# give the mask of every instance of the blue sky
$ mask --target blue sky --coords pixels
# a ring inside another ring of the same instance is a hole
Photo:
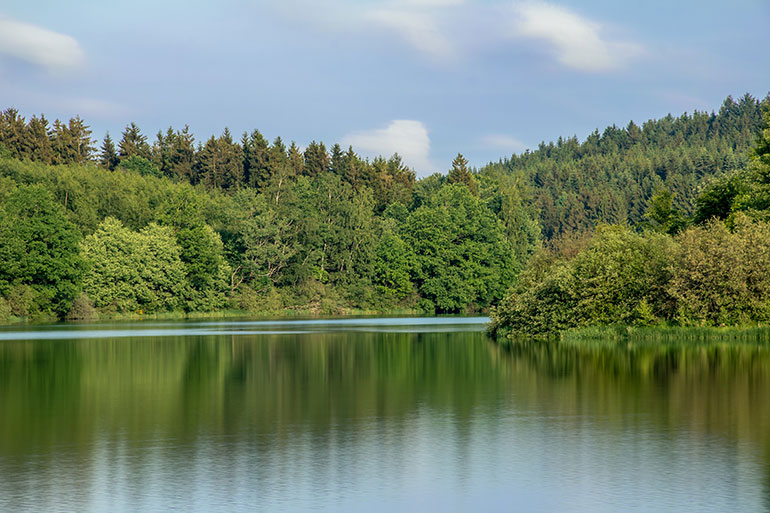
[[[221,0],[217,2],[182,1],[6,0],[0,7],[0,107],[15,106],[26,116],[43,112],[51,119],[82,115],[99,140],[108,129],[116,139],[128,122],[135,121],[150,138],[160,129],[189,125],[199,141],[220,133],[226,125],[235,135],[256,128],[272,140],[276,135],[304,146],[312,140],[351,145],[366,156],[399,152],[420,175],[447,170],[458,151],[476,167],[560,136],[583,138],[594,129],[688,111],[717,109],[727,94],[765,96],[770,88],[770,1],[649,0],[643,2],[591,1],[451,0]]]

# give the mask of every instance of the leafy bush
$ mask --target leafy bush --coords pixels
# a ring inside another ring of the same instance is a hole
[[[687,325],[727,325],[770,321],[770,224],[754,221],[739,213],[733,220],[734,228],[731,232],[724,222],[714,220],[706,225],[689,229],[678,238],[678,244],[673,254],[672,265],[673,275],[668,289],[676,302],[675,321]]]
[[[561,258],[548,251],[541,251],[530,262],[526,270],[520,275],[518,284],[510,290],[492,316],[491,332],[495,335],[507,333],[530,334],[542,334],[556,332],[575,327],[621,323],[640,324],[653,324],[666,317],[671,301],[666,288],[669,278],[668,256],[672,243],[670,236],[659,234],[640,235],[622,226],[605,226],[599,228],[588,246],[571,259]]]

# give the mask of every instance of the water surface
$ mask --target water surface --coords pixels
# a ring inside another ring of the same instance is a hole
[[[0,510],[5,511],[586,511],[770,511],[770,344],[761,341],[654,344],[600,343],[524,343],[503,349],[483,335],[483,317],[230,322],[169,322],[15,327],[0,329]]]

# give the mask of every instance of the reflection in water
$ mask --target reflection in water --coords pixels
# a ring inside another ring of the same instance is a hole
[[[764,343],[740,344],[712,343],[652,345],[521,343],[503,349],[486,340],[478,320],[463,324],[422,320],[418,323],[370,320],[366,322],[259,325],[244,323],[198,323],[136,327],[161,330],[168,336],[133,336],[125,327],[29,329],[30,341],[16,333],[0,344],[0,510],[276,510],[299,511],[483,510],[570,511],[627,510],[664,511],[770,511],[770,346]],[[40,331],[64,333],[77,339],[34,339]],[[81,338],[97,330],[114,334],[109,338]]]

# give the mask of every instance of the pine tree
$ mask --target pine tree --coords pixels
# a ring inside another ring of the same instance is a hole
[[[60,120],[56,119],[53,124],[51,135],[51,144],[53,152],[53,164],[60,165],[69,164],[75,162],[77,156],[72,152],[76,146],[71,133],[67,125],[63,124]]]
[[[243,159],[241,146],[233,141],[230,131],[226,128],[219,138],[211,137],[199,153],[199,164],[198,175],[200,182],[210,188],[219,188],[230,189],[239,187],[243,185]]]
[[[172,177],[171,166],[171,159],[172,147],[176,134],[170,125],[165,134],[160,130],[156,135],[156,139],[151,150],[153,163],[161,172],[163,176]]]
[[[220,160],[222,168],[222,182],[221,186],[226,189],[229,189],[241,187],[244,183],[243,156],[243,151],[240,145],[234,142],[231,134],[228,128],[226,128],[218,141],[218,149],[220,153]]]
[[[458,153],[458,154],[453,161],[452,168],[449,172],[447,180],[450,183],[456,183],[465,185],[474,195],[478,194],[474,178],[468,169],[468,161],[464,158],[462,154]]]
[[[330,171],[340,176],[344,177],[346,173],[347,163],[346,155],[343,152],[339,144],[335,144],[332,148],[331,153],[330,167]]]
[[[176,131],[173,139],[170,144],[170,167],[169,172],[171,176],[181,181],[193,182],[195,173],[194,169],[196,156],[194,141],[194,137],[189,130],[189,126],[186,125],[181,131]]]
[[[316,141],[312,141],[305,150],[304,157],[305,161],[304,170],[304,174],[308,176],[313,177],[328,171],[330,168],[330,163],[329,156],[323,143],[317,143]]]
[[[119,156],[122,161],[133,156],[138,156],[150,160],[151,158],[151,149],[147,141],[147,137],[142,134],[139,128],[135,123],[131,122],[125,129],[122,134],[122,138],[119,144]]]
[[[288,164],[292,171],[293,175],[298,176],[303,173],[304,163],[304,158],[299,148],[293,140],[288,150]]]
[[[30,155],[33,160],[48,164],[53,163],[53,151],[51,145],[49,130],[49,122],[42,114],[39,118],[33,116],[30,120],[27,126],[27,138],[30,150]]]
[[[102,143],[99,162],[101,166],[108,170],[112,171],[116,168],[120,161],[113,141],[109,133],[107,131]]]
[[[351,145],[344,156],[346,163],[343,178],[350,183],[354,191],[358,191],[361,186],[362,176],[362,170],[366,165],[366,163],[362,162],[355,153]]]
[[[74,163],[80,164],[84,164],[90,161],[94,150],[93,141],[90,137],[92,133],[89,126],[78,116],[74,118],[70,118],[68,129],[70,136],[70,142],[72,145],[70,152]]]
[[[222,182],[221,171],[220,158],[217,139],[212,135],[198,152],[197,169],[196,175],[198,183],[202,183],[209,189],[220,187]]]
[[[270,178],[271,170],[269,165],[268,146],[268,142],[260,132],[256,129],[249,135],[244,133],[242,138],[243,156],[244,180],[252,187],[259,189],[265,186]]]
[[[284,172],[283,169],[288,163],[287,149],[280,136],[273,141],[273,143],[268,152],[268,164],[270,171],[270,177],[279,172]]]
[[[25,120],[15,108],[8,108],[0,114],[0,142],[7,151],[9,151],[12,157],[20,159],[30,156],[26,144],[27,129]]]

